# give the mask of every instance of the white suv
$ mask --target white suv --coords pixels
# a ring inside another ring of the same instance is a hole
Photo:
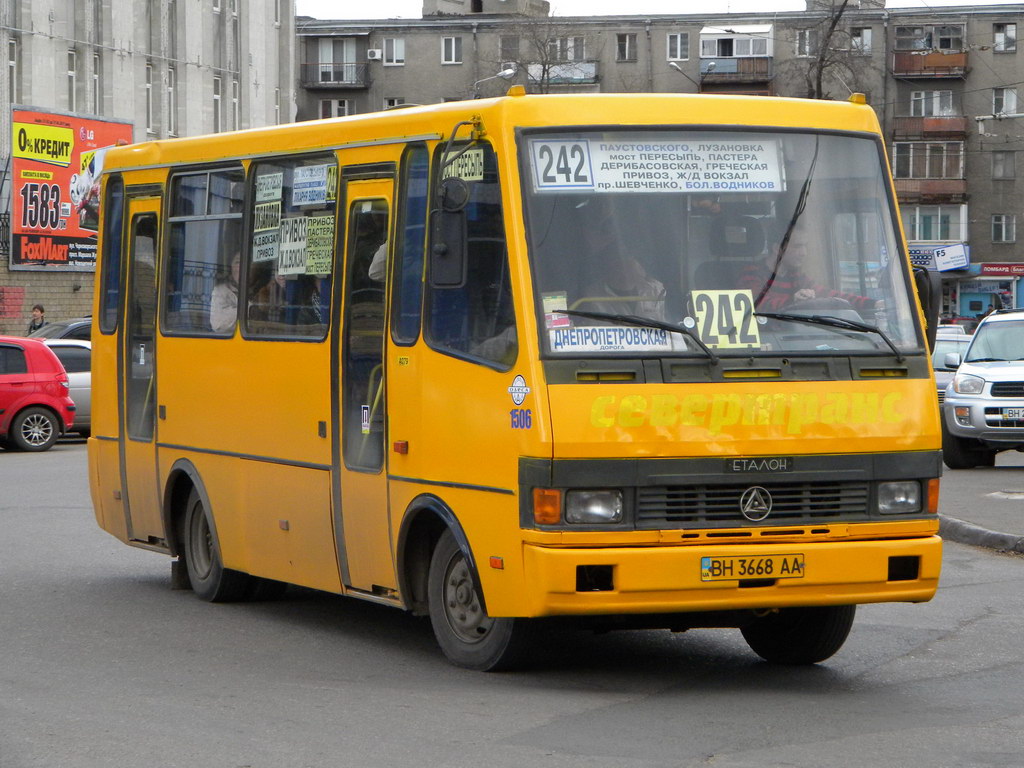
[[[980,323],[962,360],[958,353],[948,353],[944,362],[948,368],[956,368],[956,373],[946,390],[943,406],[943,458],[947,466],[954,469],[993,465],[998,451],[1014,449],[1024,451],[1024,309],[998,311],[989,315]]]

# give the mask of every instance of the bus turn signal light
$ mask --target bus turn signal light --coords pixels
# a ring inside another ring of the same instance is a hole
[[[533,492],[534,512],[535,523],[539,525],[555,525],[561,521],[561,492],[555,489],[535,488]]]
[[[938,515],[938,510],[940,483],[940,478],[933,478],[928,480],[928,498],[927,502],[928,506],[928,512],[934,515]]]

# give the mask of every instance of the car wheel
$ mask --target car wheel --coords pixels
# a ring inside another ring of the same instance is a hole
[[[842,647],[851,629],[856,611],[856,605],[781,609],[758,619],[741,629],[744,638],[752,650],[768,662],[789,665],[805,665],[817,663],[830,657]]]
[[[979,446],[975,441],[958,437],[949,432],[944,422],[942,428],[942,450],[944,463],[951,469],[968,469],[976,467],[981,461]]]
[[[40,407],[31,407],[17,414],[12,422],[10,431],[9,438],[18,449],[37,452],[47,450],[52,447],[60,435],[60,426],[55,416],[47,409]]]
[[[209,514],[197,489],[193,488],[188,499],[184,518],[183,543],[183,553],[191,586],[198,597],[209,602],[231,602],[245,598],[249,585],[249,577],[245,574],[224,568],[218,546],[214,538]]]
[[[435,548],[430,563],[428,581],[428,605],[430,618],[436,639],[446,657],[455,665],[480,671],[497,671],[511,668],[521,659],[524,643],[524,621],[510,618],[490,618],[482,606],[472,570],[450,529],[442,535]]]

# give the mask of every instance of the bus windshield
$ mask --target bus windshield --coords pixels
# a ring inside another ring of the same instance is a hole
[[[922,348],[912,309],[909,276],[900,253],[881,148],[874,138],[832,133],[718,130],[553,132],[525,132],[521,145],[528,234],[543,348],[547,355],[693,355],[810,354],[817,355],[896,354]]]

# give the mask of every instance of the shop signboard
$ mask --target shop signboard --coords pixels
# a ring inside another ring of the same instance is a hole
[[[110,146],[132,142],[133,126],[125,121],[102,120],[17,106],[12,108],[12,198],[10,266],[11,270],[94,271],[96,264],[96,246],[99,221],[100,179],[105,153]]]
[[[957,269],[965,269],[970,265],[969,252],[969,246],[962,243],[938,244],[908,243],[908,250],[912,264],[941,272]]]

